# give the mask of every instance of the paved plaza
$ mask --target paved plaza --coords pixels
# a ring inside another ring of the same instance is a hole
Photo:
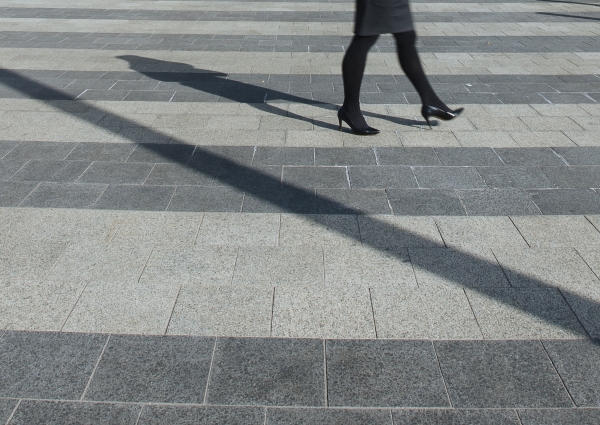
[[[420,99],[398,66],[393,37],[381,36],[369,57],[361,95],[367,123],[383,131],[375,137],[356,137],[347,128],[338,132],[337,109],[344,97],[340,63],[352,36],[352,0],[2,0],[0,10],[0,424],[249,425],[335,424],[592,425],[600,424],[600,3],[596,0],[414,0],[412,4],[422,60],[433,86],[446,103],[467,108],[458,119],[429,128],[420,115]]]

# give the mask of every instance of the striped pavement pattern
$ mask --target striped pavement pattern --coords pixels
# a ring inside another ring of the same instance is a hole
[[[460,118],[428,127],[420,116],[418,95],[400,70],[392,37],[382,35],[370,54],[361,95],[366,119],[382,133],[366,139],[338,129],[336,111],[344,96],[340,62],[352,37],[353,3],[346,0],[212,0],[4,0],[0,12],[0,377],[0,423],[237,424],[595,424],[600,422],[600,368],[600,5],[597,1],[543,0],[417,0],[412,2],[422,62],[435,89],[448,104],[467,108]]]

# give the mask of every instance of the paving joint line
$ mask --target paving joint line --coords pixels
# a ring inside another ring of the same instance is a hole
[[[216,349],[217,343],[219,338],[215,336],[214,340],[215,339],[213,347],[211,361],[207,378],[207,384],[206,382],[205,392],[203,400],[202,405],[207,405],[208,391],[211,376],[214,360]]]
[[[112,334],[108,334],[105,343],[101,352],[94,367],[82,394],[79,400],[81,402],[83,402],[87,392],[89,388],[94,377],[96,371],[108,345]]]
[[[548,352],[542,340],[539,340],[538,342],[542,348],[543,352],[545,353],[548,360],[552,366],[552,368],[556,375],[559,379],[563,388],[567,394],[572,404],[571,408],[575,408],[579,407],[575,401],[572,395],[553,361]],[[560,293],[560,288],[559,291]],[[564,299],[564,294],[563,297]]]

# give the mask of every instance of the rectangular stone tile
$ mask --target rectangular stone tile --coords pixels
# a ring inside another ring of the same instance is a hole
[[[272,186],[267,185],[259,188],[254,188],[250,191],[245,193],[243,199],[242,212],[255,213],[284,213],[307,214],[316,214],[316,193],[315,189],[305,189],[299,188],[289,185],[274,185]]]
[[[526,116],[520,118],[527,126],[530,130],[537,131],[551,131],[574,130],[580,130],[583,128],[574,121],[568,117],[544,117]],[[515,127],[513,130],[517,130]]]
[[[413,173],[410,167],[402,166],[353,166],[348,168],[348,172],[350,180],[351,188],[417,188],[417,183]]]
[[[184,284],[231,284],[237,255],[237,247],[218,246],[214,247],[208,246],[198,246],[178,247],[158,246],[153,251],[139,281],[143,283]]]
[[[63,402],[28,400],[22,400],[11,421],[11,424],[20,425],[40,425],[50,423],[60,423],[64,424],[83,423],[94,423],[100,425],[109,425],[115,423],[126,425],[133,425],[136,423],[141,407],[133,405],[117,404],[104,404],[73,402]]]
[[[576,144],[569,138],[559,131],[512,131],[508,133],[517,143],[520,147],[545,147],[576,146]]]
[[[537,215],[542,214],[526,192],[518,189],[494,189],[492,190],[458,190],[457,193],[461,200],[469,216],[474,216]]]
[[[264,408],[238,407],[206,406],[164,406],[148,405],[144,406],[138,422],[139,425],[158,425],[167,423],[173,425],[192,425],[200,423],[219,425],[263,425],[265,416]]]
[[[359,216],[358,219],[363,245],[386,249],[393,249],[413,247],[443,247],[444,243],[433,219],[429,217],[411,217],[383,216],[379,215],[377,216]]]
[[[144,144],[138,144],[132,154],[127,160],[127,162],[154,163],[172,163],[185,164],[190,160],[195,149],[195,145],[177,144],[166,144],[146,143]]]
[[[268,246],[277,246],[279,241],[280,223],[280,214],[252,214],[210,213],[206,213],[200,227],[196,241],[197,244],[210,245],[230,245],[245,246],[249,245]]]
[[[600,194],[590,189],[551,189],[547,190],[527,190],[534,202],[542,212],[542,214],[549,215],[599,214],[600,214]]]
[[[600,167],[592,166],[571,166],[569,167],[542,167],[541,169],[553,182],[558,188],[595,188],[600,187]]]
[[[495,151],[500,157],[506,165],[511,166],[563,166],[567,164],[550,148],[496,148]]]
[[[279,243],[283,246],[298,245],[338,246],[357,245],[361,243],[360,235],[356,216],[344,214],[345,215],[302,215],[282,214],[281,218],[280,239]]]
[[[457,167],[414,167],[413,170],[420,188],[447,189],[462,189],[485,188],[486,186],[480,175],[475,168]]]
[[[201,224],[205,214],[199,213],[157,212],[133,212],[128,214],[122,225],[114,236],[112,240],[115,244],[132,243],[151,244],[155,243],[160,244],[166,244],[189,245],[194,244]]]
[[[478,130],[476,131],[454,131],[453,133],[463,147],[468,148],[484,147],[493,148],[499,148],[518,147],[517,143],[509,135],[506,131],[488,131]]]
[[[528,249],[495,249],[494,252],[513,287],[554,287],[567,290],[579,291],[583,288],[592,287],[598,284],[597,278],[588,266],[574,250],[566,248],[532,248]]]
[[[379,338],[399,338],[444,339],[481,339],[482,335],[463,289],[447,284],[427,284],[412,288],[376,287],[371,289],[371,293],[377,334]]]
[[[452,147],[457,148],[461,146],[460,144],[452,132],[437,130],[435,131],[424,131],[418,132],[408,131],[401,134],[402,145],[406,147]]]
[[[29,280],[38,281],[43,279],[50,271],[65,251],[69,242],[59,241],[49,241],[45,240],[32,243],[24,243],[19,240],[4,240],[0,247],[0,279],[6,279]]]
[[[105,90],[93,89],[89,89],[84,91],[81,95],[77,96],[77,100],[96,101],[122,101],[130,92],[126,90]]]
[[[465,288],[488,287],[508,287],[509,283],[491,250],[485,248],[466,251],[450,248],[411,248],[409,251],[410,257],[419,285],[451,285]]]
[[[214,180],[214,172],[203,172],[204,170],[180,164],[156,164],[143,184],[150,185],[187,185],[210,186]]]
[[[555,188],[554,183],[537,167],[525,167],[505,166],[503,167],[477,167],[477,170],[484,180],[487,186],[493,189],[516,188],[526,189],[541,188]]]
[[[599,371],[600,348],[597,340],[584,340],[568,341],[553,340],[542,342],[548,354],[570,394],[578,407],[598,407],[600,404],[600,394],[599,387],[600,377]]]
[[[360,165],[376,165],[376,160],[374,152],[372,148],[321,148],[317,147],[315,150],[315,166],[337,166]]]
[[[600,131],[564,131],[564,134],[568,137],[579,147],[596,147],[600,146],[600,140],[598,136],[600,133]]]
[[[313,124],[311,119],[302,117],[298,118],[275,116],[262,116],[260,119],[260,127],[257,127],[257,129],[264,130],[313,130]]]
[[[354,189],[350,190],[340,189],[317,189],[316,193],[317,209],[317,213],[322,214],[387,214],[391,213],[387,198],[386,192],[382,189]]]
[[[75,182],[90,165],[89,161],[30,161],[11,177],[11,181],[36,181],[59,182]]]
[[[491,148],[480,147],[482,148],[435,148],[436,153],[443,166],[500,166],[504,165],[496,153]]]
[[[539,341],[468,341],[440,342],[434,344],[451,402],[453,407],[462,408],[504,407],[508,408],[523,407],[531,408],[538,407],[572,407],[571,401]]]
[[[325,285],[344,287],[351,285],[356,285],[365,287],[384,286],[417,286],[412,265],[406,249],[394,250],[383,250],[366,246],[355,246],[349,247],[331,246],[324,249]]]
[[[215,342],[213,338],[158,336],[124,336],[112,335],[94,374],[93,379],[85,396],[85,400],[108,401],[187,403],[202,403],[208,377]]]
[[[254,337],[270,337],[273,302],[273,288],[268,288],[217,286],[202,285],[193,287],[187,286],[180,291],[169,325],[167,334],[227,336]]]
[[[550,424],[565,425],[570,424],[593,425],[600,421],[600,409],[531,409],[523,410],[519,409],[518,412],[522,425],[535,425]]]
[[[323,285],[324,268],[323,263],[323,253],[321,249],[306,250],[304,246],[282,247],[245,247],[240,248],[235,268],[233,280],[234,285],[264,285],[268,286],[291,285],[307,285],[312,287]]]
[[[2,159],[0,162],[0,180],[5,181],[9,180],[12,176],[20,170],[28,161],[23,159]]]
[[[516,130],[527,130],[528,128],[526,124],[518,117],[502,117],[490,115],[485,116],[470,116],[469,119],[478,130],[497,131],[506,131],[507,129]],[[491,102],[483,102],[487,104]]]
[[[363,406],[392,407],[441,407],[449,405],[432,344],[426,341],[389,341],[373,340],[361,341],[339,340],[341,341],[326,341],[328,398],[330,406],[356,407]]]
[[[310,166],[314,166],[315,156],[314,148],[292,147],[287,147],[283,148],[279,147],[274,147],[258,146],[253,159],[253,165],[267,165]]]
[[[81,177],[77,181],[83,183],[127,184],[142,184],[146,179],[152,170],[153,164],[139,163],[124,163],[102,162],[93,162]]]
[[[514,225],[508,217],[439,217],[435,219],[445,243],[448,247],[461,247],[466,249],[479,248],[510,247],[516,248],[519,247],[526,248],[527,244]]]
[[[164,334],[179,290],[179,286],[162,283],[158,284],[143,284],[118,282],[114,283],[99,283],[93,282],[87,285],[64,326],[62,330],[78,332],[115,333],[140,334]]]
[[[396,165],[419,166],[439,166],[441,163],[433,148],[429,147],[376,147],[375,151],[377,155],[379,165]]]
[[[298,408],[286,409],[279,409],[269,408],[267,411],[267,420],[270,425],[289,425],[301,423],[306,425],[329,424],[336,424],[341,423],[349,425],[371,424],[374,425],[392,425],[391,418],[389,410],[379,410],[371,409],[367,410],[353,409],[335,409],[331,408],[323,409],[302,409]]]
[[[187,211],[210,212],[240,212],[242,207],[242,202],[244,198],[244,193],[236,188],[228,187],[213,187],[191,186],[178,186],[169,204],[168,211]]]
[[[37,183],[33,182],[0,182],[0,207],[16,207],[37,187]]]
[[[95,204],[101,195],[105,192],[107,185],[101,184],[52,183],[41,182],[19,205],[23,207],[52,208],[92,208]]]
[[[127,213],[116,211],[97,211],[77,209],[67,209],[5,208],[0,215],[0,226],[7,226],[2,228],[7,240],[15,238],[29,240],[79,241],[83,239],[100,242],[110,240],[121,224]]]
[[[349,184],[345,167],[283,167],[283,183],[296,187],[307,188],[349,188]]]
[[[425,409],[421,410],[415,409],[392,410],[393,419],[395,424],[403,425],[408,424],[418,425],[441,424],[466,425],[473,424],[500,425],[520,425],[519,418],[514,410],[486,409],[488,410],[478,409]]]
[[[107,336],[61,333],[21,332],[7,332],[0,340],[0,372],[4,378],[0,383],[0,395],[4,397],[23,398],[64,399],[79,399],[85,388],[104,347]]]
[[[62,142],[22,142],[3,157],[6,159],[43,160],[64,160],[69,154],[77,145],[76,143]]]
[[[301,288],[281,287],[275,288],[273,311],[272,336],[278,337],[305,338],[376,338],[368,287],[345,287],[327,288],[314,286]]]
[[[205,173],[208,175],[214,175],[215,179],[213,183],[214,186],[229,186],[239,188],[240,190],[245,189],[251,192],[256,190],[276,188],[281,187],[282,167],[278,166],[262,166],[242,167],[235,165],[226,165]]]
[[[60,331],[79,297],[84,286],[77,283],[63,283],[31,281],[5,281],[0,283],[0,327],[4,329],[21,330]]]
[[[390,204],[395,215],[414,216],[447,215],[459,216],[460,215],[466,215],[464,208],[455,190],[439,189],[390,189],[386,190]]]
[[[558,290],[551,288],[487,288],[476,290],[468,290],[467,295],[485,339],[528,339],[551,338],[574,338],[587,336],[585,331]]]
[[[69,154],[65,159],[75,161],[100,161],[125,162],[130,156],[136,146],[135,144],[107,143],[87,142],[85,143],[79,143]]]
[[[70,245],[53,268],[46,280],[56,282],[82,283],[115,282],[134,283],[138,281],[152,250],[152,245],[135,243],[116,244],[100,243],[93,241],[83,241]]]
[[[577,247],[600,246],[600,233],[594,225],[595,221],[591,217],[591,224],[584,216],[559,216],[525,217],[521,216],[519,217],[513,217],[512,221],[530,246],[535,247]]]
[[[312,406],[325,406],[326,398],[324,380],[324,345],[321,340],[299,339],[244,339],[228,338],[217,340],[210,381],[207,392],[207,403],[223,405]]]
[[[175,186],[157,186],[135,185],[109,185],[93,207],[96,209],[137,210],[156,211],[165,211],[175,193]]]
[[[570,165],[577,165],[581,166],[590,165],[600,165],[600,149],[595,147],[558,147],[553,150],[564,159]]]

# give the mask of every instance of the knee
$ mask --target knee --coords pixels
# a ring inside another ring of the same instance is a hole
[[[393,35],[396,41],[397,46],[400,48],[405,48],[410,46],[414,46],[416,41],[416,34],[414,30],[398,33],[394,33]]]

